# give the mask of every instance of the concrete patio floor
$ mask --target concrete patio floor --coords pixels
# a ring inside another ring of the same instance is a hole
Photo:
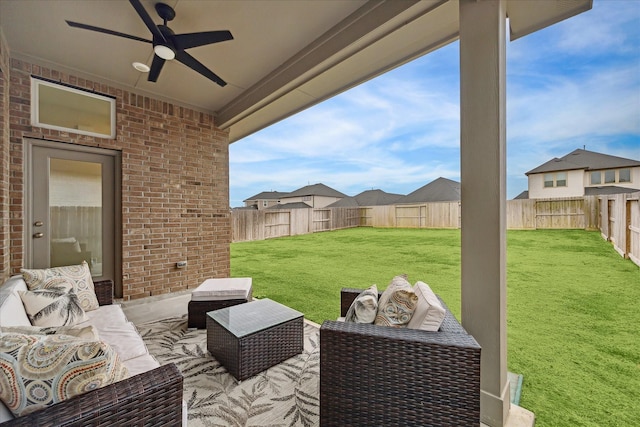
[[[127,318],[136,325],[184,315],[187,313],[187,307],[191,297],[191,291],[183,291],[178,293],[167,294],[128,301],[120,301]],[[535,423],[535,416],[533,412],[519,406],[512,404],[510,408],[508,419],[504,427],[533,427]],[[482,427],[490,427],[484,424],[481,424]]]

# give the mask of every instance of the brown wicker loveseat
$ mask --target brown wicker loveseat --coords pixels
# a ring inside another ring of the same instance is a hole
[[[182,426],[183,377],[175,364],[167,364],[154,369],[57,403],[51,406],[0,424],[4,426],[98,426]],[[113,304],[113,283],[109,281],[96,281],[94,285],[99,305]]]
[[[335,321],[325,321],[320,328],[320,426],[480,426],[480,347],[473,337],[467,333],[444,304],[446,316],[439,331],[429,332],[420,330]],[[341,316],[345,316],[350,305],[362,290],[344,288],[341,293]]]

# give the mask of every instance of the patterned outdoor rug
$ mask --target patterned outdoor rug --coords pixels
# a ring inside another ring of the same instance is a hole
[[[206,346],[206,330],[188,330],[186,316],[137,326],[150,351],[162,365],[171,362],[175,363],[184,376],[184,397],[188,405],[188,426],[275,426],[317,426],[319,422],[319,329],[305,322],[304,352],[253,377],[239,383],[208,353]]]

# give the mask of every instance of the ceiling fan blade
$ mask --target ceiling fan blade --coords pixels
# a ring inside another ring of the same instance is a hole
[[[215,31],[191,33],[175,35],[174,38],[174,42],[177,49],[186,49],[199,46],[221,42],[234,39],[230,31],[222,30],[224,31]]]
[[[115,31],[107,29],[66,20],[67,24],[72,27],[89,30],[116,36],[138,41],[149,43],[152,43],[152,41],[148,40],[135,36]]]
[[[165,60],[156,55],[154,55],[150,71],[148,77],[148,81],[152,82],[156,82],[162,69],[165,62]]]
[[[187,66],[221,86],[225,86],[227,83],[214,73],[198,61],[193,57],[184,51],[180,50],[176,54],[176,59],[180,62]]]
[[[131,4],[152,34],[154,39],[163,40],[166,44],[166,39],[158,27],[155,23],[139,0],[129,0]]]

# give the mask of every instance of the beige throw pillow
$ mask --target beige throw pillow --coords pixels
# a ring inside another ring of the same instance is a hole
[[[428,331],[438,331],[446,315],[446,311],[435,294],[425,282],[417,281],[413,288],[418,298],[417,306],[407,328],[418,329]]]
[[[28,288],[32,291],[50,287],[52,282],[54,283],[58,280],[65,279],[73,284],[73,291],[77,294],[80,304],[84,311],[91,311],[99,308],[99,304],[95,292],[94,284],[91,275],[90,269],[85,260],[80,265],[76,265],[43,269],[20,269]]]

